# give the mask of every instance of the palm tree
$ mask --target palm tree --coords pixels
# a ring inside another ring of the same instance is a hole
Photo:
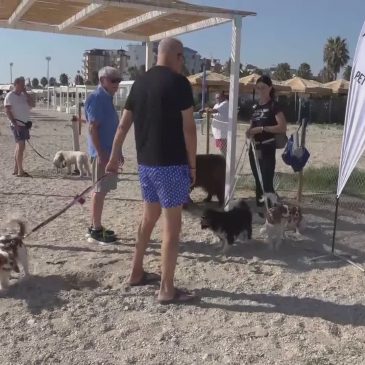
[[[40,81],[41,84],[44,88],[48,83],[48,81],[46,77],[42,77]]]
[[[33,78],[31,83],[33,88],[38,88],[39,86],[39,82],[38,78]]]
[[[62,73],[59,78],[61,85],[68,85],[68,76],[64,73]]]
[[[343,78],[348,81],[350,81],[352,70],[352,66],[348,65],[347,65],[344,70],[343,74]]]
[[[299,67],[298,71],[297,76],[302,78],[305,79],[312,79],[313,76],[312,73],[310,65],[307,63],[302,63]]]
[[[49,86],[55,86],[57,82],[55,78],[54,77],[50,77],[49,82]]]
[[[347,40],[338,36],[335,38],[329,38],[324,48],[324,54],[323,59],[327,66],[327,69],[332,72],[335,80],[337,79],[337,76],[341,69],[341,68],[345,66],[349,60],[349,53],[348,49]]]
[[[288,63],[279,63],[276,68],[276,70],[273,75],[274,80],[283,81],[290,79],[292,76],[290,66]]]

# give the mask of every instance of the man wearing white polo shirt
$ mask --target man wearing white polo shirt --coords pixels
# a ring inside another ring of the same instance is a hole
[[[27,177],[31,176],[23,170],[23,159],[25,147],[25,141],[30,139],[29,130],[28,126],[26,124],[29,120],[31,108],[35,106],[35,103],[32,97],[28,94],[26,90],[24,77],[17,77],[14,82],[14,90],[8,93],[5,98],[4,103],[5,108],[16,143],[15,154],[15,164],[13,174],[19,177]]]
[[[213,113],[212,128],[212,132],[215,139],[215,143],[217,148],[224,157],[226,156],[227,144],[228,120],[228,110],[229,106],[228,101],[226,97],[223,93],[218,93],[220,94],[216,94],[216,103],[211,111]]]

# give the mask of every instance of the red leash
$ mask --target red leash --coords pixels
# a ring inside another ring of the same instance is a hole
[[[84,196],[89,192],[101,181],[105,178],[111,174],[104,174],[103,176],[98,179],[95,183],[85,189],[79,194],[74,197],[74,199],[63,208],[47,219],[39,224],[35,227],[27,234],[23,237],[25,238],[29,236],[57,218],[78,202],[79,204],[83,205],[85,202]],[[118,172],[118,175],[122,173],[123,172]]]

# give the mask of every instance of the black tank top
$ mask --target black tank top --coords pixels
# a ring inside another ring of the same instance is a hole
[[[260,127],[273,126],[277,125],[276,116],[281,111],[277,104],[273,101],[269,101],[269,102],[263,105],[257,104],[253,106],[253,112],[251,120],[251,127]],[[263,142],[270,139],[274,138],[274,134],[265,131],[254,136],[255,141],[259,142]]]

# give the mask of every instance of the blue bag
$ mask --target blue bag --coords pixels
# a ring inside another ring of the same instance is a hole
[[[302,171],[308,160],[310,156],[310,154],[308,150],[304,147],[300,147],[293,151],[293,135],[291,135],[286,146],[282,155],[282,158],[285,164],[291,166],[294,171],[294,172],[298,172]]]

